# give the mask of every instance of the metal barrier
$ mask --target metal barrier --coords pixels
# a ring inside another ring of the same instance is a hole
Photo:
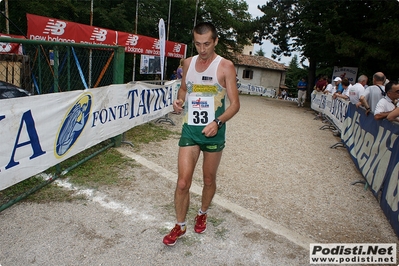
[[[7,44],[13,43],[21,45],[22,54],[14,54],[0,53],[0,80],[16,85],[28,91],[32,94],[41,94],[84,89],[123,83],[124,59],[125,56],[123,47],[98,45],[52,42],[0,37],[0,43]]]

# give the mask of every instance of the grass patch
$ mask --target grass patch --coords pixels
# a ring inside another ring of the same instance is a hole
[[[64,177],[68,177],[69,181],[70,182],[78,186],[88,187],[97,189],[102,186],[117,185],[126,180],[126,178],[121,178],[120,174],[124,169],[137,167],[135,161],[129,158],[122,156],[119,152],[112,148],[110,148],[87,161],[65,174]],[[102,147],[95,146],[76,155],[65,161],[60,164],[62,170],[72,166],[79,162],[97,150],[98,150]],[[46,171],[48,173],[55,173],[57,168],[53,167]]]
[[[160,228],[158,231],[161,235],[165,235],[169,234],[169,233],[171,229],[169,229],[165,227],[164,228]]]
[[[220,219],[213,217],[208,217],[207,220],[208,222],[212,223],[214,227],[217,227],[218,226],[226,220],[224,219]]]
[[[68,191],[54,184],[50,184],[43,187],[35,193],[31,194],[23,200],[27,201],[41,203],[47,203],[53,201],[71,201],[78,197],[74,196],[72,191]],[[4,190],[0,191],[0,205],[7,203],[7,202],[16,198],[22,194],[39,185],[44,182],[43,178],[39,176],[35,176],[20,182]]]
[[[125,133],[125,140],[133,143],[136,149],[140,150],[140,148],[143,144],[147,144],[153,142],[157,142],[165,140],[174,135],[179,135],[180,133],[166,129],[160,125],[156,125],[156,124],[151,122],[138,126],[134,127]]]
[[[223,227],[219,228],[218,227],[216,231],[215,232],[216,238],[223,239],[221,240],[226,240],[226,236],[228,232],[229,231],[225,228]]]
[[[187,257],[189,257],[193,255],[192,252],[188,251],[186,252],[185,252],[184,256]]]
[[[187,246],[192,246],[200,241],[199,240],[196,236],[191,236],[185,235],[185,236],[181,238],[182,243]]]

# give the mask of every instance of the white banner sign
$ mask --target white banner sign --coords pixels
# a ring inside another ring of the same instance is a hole
[[[240,84],[239,88],[237,89],[241,92],[244,92],[253,95],[258,95],[270,97],[275,97],[276,95],[276,90],[274,89],[267,89],[261,86],[257,86],[249,84]]]
[[[175,92],[178,87],[178,82],[172,81],[162,85],[152,85],[144,83],[114,85],[92,89],[57,93],[9,99],[0,100],[0,133],[2,137],[0,144],[0,191],[45,170],[84,150],[112,137],[119,135],[133,127],[161,117],[173,110],[172,104]]]
[[[334,78],[339,77],[342,79],[347,78],[351,84],[355,84],[357,82],[356,80],[358,69],[359,68],[353,67],[340,67],[334,66],[332,81]]]
[[[344,119],[350,102],[346,100],[339,98],[333,99],[332,94],[324,94],[320,92],[313,91],[311,95],[311,108],[316,111],[324,114],[330,118],[330,119],[340,131],[343,127]]]

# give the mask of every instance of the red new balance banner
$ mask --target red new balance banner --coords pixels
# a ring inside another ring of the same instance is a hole
[[[27,14],[28,34],[28,38],[32,40],[57,41],[60,42],[83,43],[93,44],[114,45],[124,46],[127,53],[132,53],[154,55],[160,55],[160,48],[158,39],[141,35],[122,32],[71,22],[29,14]],[[186,46],[185,44],[167,41],[165,54],[167,57],[180,58],[185,58]]]
[[[22,54],[22,44],[18,43],[0,43],[0,53],[18,54]],[[25,37],[24,36],[16,35],[12,35],[8,34],[0,33],[0,37],[19,38],[25,39]]]

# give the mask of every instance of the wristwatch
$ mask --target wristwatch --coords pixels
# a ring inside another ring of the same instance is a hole
[[[220,120],[216,118],[217,119],[212,120],[215,122],[216,122],[216,123],[218,127],[219,130],[223,125],[223,122]]]

